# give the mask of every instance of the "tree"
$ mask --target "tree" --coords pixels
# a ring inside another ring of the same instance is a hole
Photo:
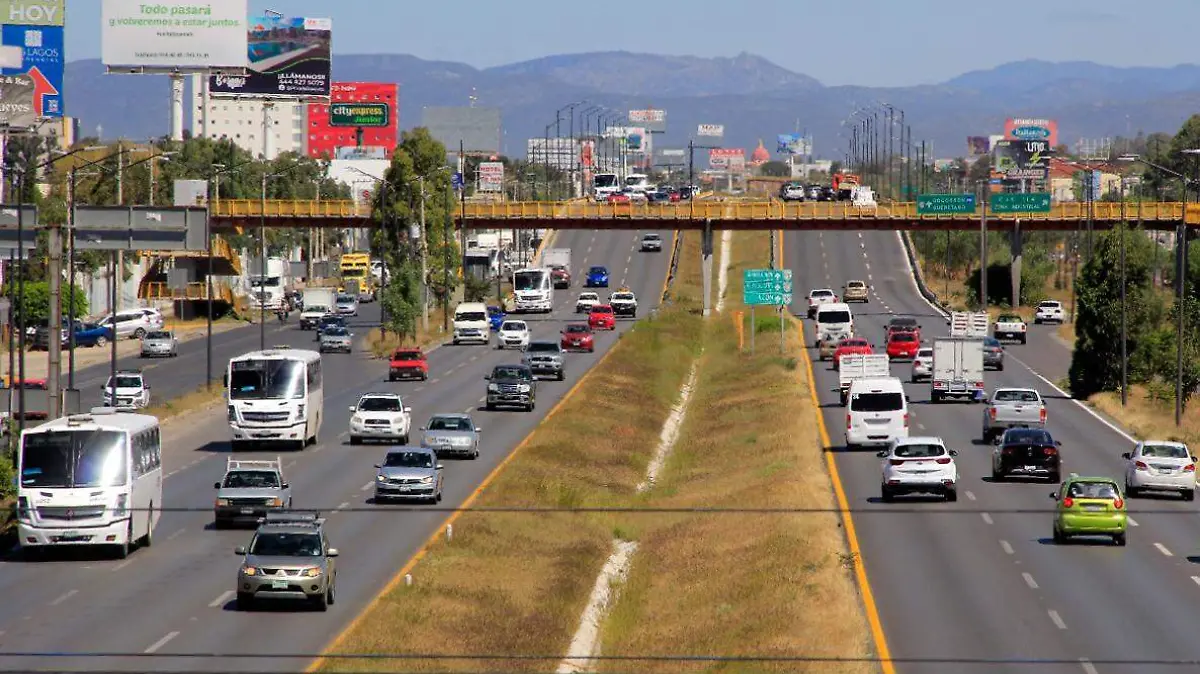
[[[29,325],[48,320],[50,316],[50,295],[49,284],[44,281],[31,281],[27,279],[24,284],[23,301],[17,291],[20,287],[19,283],[11,281],[3,287],[3,295],[11,300],[14,312],[14,321],[18,321],[21,314],[25,313],[24,322]],[[61,292],[61,311],[64,318],[70,315],[72,298],[74,302],[74,314],[78,319],[87,315],[89,307],[86,294],[80,287],[63,284]]]
[[[791,177],[791,167],[786,163],[781,161],[773,160],[761,165],[759,169],[761,175],[771,177]]]

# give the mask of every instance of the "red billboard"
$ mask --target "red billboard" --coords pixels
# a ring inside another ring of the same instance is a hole
[[[333,82],[331,86],[331,97],[328,103],[310,103],[307,108],[307,156],[314,158],[328,157],[332,159],[357,156],[378,156],[381,150],[384,157],[391,158],[399,138],[399,119],[398,84],[373,82]],[[338,126],[331,124],[331,109],[338,104],[359,103],[382,104],[389,107],[384,126]],[[362,135],[362,152],[355,152],[360,131]]]

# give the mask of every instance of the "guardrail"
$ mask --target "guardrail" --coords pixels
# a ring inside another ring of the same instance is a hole
[[[207,283],[201,282],[189,283],[185,289],[175,289],[168,287],[168,283],[158,282],[145,282],[139,294],[139,299],[157,300],[204,301],[208,300]],[[213,281],[214,301],[222,301],[232,304],[234,300],[234,295],[228,283]]]

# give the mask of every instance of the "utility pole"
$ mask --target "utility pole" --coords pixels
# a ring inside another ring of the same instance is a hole
[[[420,187],[420,239],[418,243],[418,253],[420,257],[421,267],[422,328],[427,336],[429,329],[429,290],[426,243],[427,239],[426,228],[426,198],[424,176],[418,176]]]
[[[47,388],[49,401],[48,418],[53,419],[60,417],[61,403],[61,351],[60,328],[63,323],[62,316],[62,257],[61,224],[56,221],[48,223],[47,229],[49,304],[50,311],[47,348],[48,352],[48,365]],[[74,339],[74,325],[68,325],[68,339]]]
[[[980,199],[982,206],[980,228],[981,235],[980,244],[980,262],[981,266],[980,279],[980,294],[981,310],[986,312],[988,308],[987,280],[988,272],[988,257],[987,214],[988,204],[985,181],[979,181]]]

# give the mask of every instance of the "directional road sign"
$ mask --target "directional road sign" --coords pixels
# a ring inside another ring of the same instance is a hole
[[[990,196],[990,207],[993,212],[998,214],[1017,213],[1049,213],[1051,208],[1051,193],[1001,193]]]
[[[743,297],[743,303],[749,306],[783,306],[791,304],[793,297],[792,293],[788,292],[784,293],[774,292],[761,292],[748,290],[744,290]]]
[[[793,291],[793,284],[790,280],[785,282],[756,282],[744,284],[744,290],[752,292],[772,292],[781,293],[779,292],[790,293]]]
[[[756,282],[778,282],[791,281],[793,277],[792,270],[788,269],[775,270],[771,269],[749,269],[744,271],[743,280],[745,284]]]
[[[973,214],[976,209],[976,198],[974,194],[923,194],[917,196],[917,207],[918,215],[961,214]]]

